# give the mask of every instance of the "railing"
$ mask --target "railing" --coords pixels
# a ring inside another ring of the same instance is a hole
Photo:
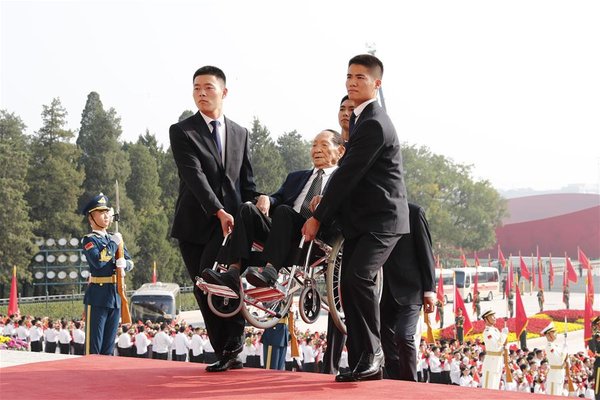
[[[35,303],[56,302],[63,301],[67,301],[82,300],[84,296],[83,292],[80,294],[72,294],[52,295],[44,296],[22,297],[18,298],[18,304]],[[193,291],[193,286],[180,287],[180,293],[185,293]],[[0,306],[6,306],[9,302],[9,298],[0,299]],[[134,290],[127,291],[127,296],[131,296],[133,294]]]

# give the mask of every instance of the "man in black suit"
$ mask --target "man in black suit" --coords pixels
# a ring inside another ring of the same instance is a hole
[[[242,205],[236,217],[237,222],[228,246],[228,256],[229,268],[227,272],[220,274],[207,268],[201,275],[207,282],[227,286],[236,291],[239,286],[239,278],[244,261],[249,258],[252,244],[255,240],[265,245],[261,258],[268,263],[263,271],[253,268],[245,275],[248,282],[257,287],[274,286],[280,268],[290,263],[291,249],[298,245],[300,238],[300,229],[310,212],[307,208],[312,199],[311,188],[320,175],[319,194],[337,167],[337,163],[344,153],[342,137],[338,132],[331,130],[324,130],[314,138],[311,149],[311,156],[314,168],[290,173],[278,191],[269,197],[261,196],[256,206],[249,204]],[[271,209],[272,220],[268,215]]]
[[[380,314],[375,277],[389,256],[402,234],[409,233],[408,209],[399,141],[394,126],[385,112],[377,103],[377,92],[381,84],[383,65],[375,56],[364,54],[352,58],[349,63],[346,82],[349,97],[356,105],[350,124],[350,135],[345,154],[318,207],[302,228],[302,232],[307,240],[313,240],[321,224],[325,224],[339,216],[345,238],[342,265],[341,287],[348,334],[347,344],[351,373],[337,375],[335,380],[342,382],[364,380],[382,379],[384,358],[381,346],[380,325]]]
[[[396,245],[392,253],[383,267],[383,292],[380,304],[382,345],[385,356],[385,374],[387,378],[417,382],[417,373],[416,369],[417,355],[415,340],[416,329],[419,322],[422,306],[424,306],[425,318],[429,318],[428,314],[434,311],[435,291],[435,262],[432,249],[432,243],[427,220],[423,208],[413,203],[409,203],[410,233],[403,235]]]
[[[170,143],[180,180],[179,195],[176,205],[171,236],[178,239],[181,253],[192,281],[206,268],[211,268],[223,238],[235,226],[233,218],[242,202],[255,200],[257,194],[249,154],[249,142],[248,131],[224,116],[222,111],[223,101],[227,94],[225,73],[217,67],[205,66],[196,71],[193,76],[193,97],[199,112],[188,118],[170,127]],[[219,360],[208,366],[206,371],[213,372],[224,371],[233,368],[242,368],[241,360],[236,356],[242,351],[244,319],[240,314],[229,318],[221,318],[213,314],[208,307],[207,297],[195,286],[194,294],[201,309],[211,343]]]

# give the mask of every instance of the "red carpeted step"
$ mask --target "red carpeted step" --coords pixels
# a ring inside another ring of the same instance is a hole
[[[388,380],[354,383],[336,383],[332,375],[267,370],[248,368],[220,373],[206,373],[202,364],[131,358],[102,356],[89,356],[65,360],[34,363],[0,369],[0,392],[3,399],[69,400],[74,399],[172,399],[177,400],[208,399],[250,399],[254,400],[293,399],[328,400],[342,398],[346,400],[361,399],[457,399],[466,400],[493,399],[554,398],[548,396],[430,384]]]

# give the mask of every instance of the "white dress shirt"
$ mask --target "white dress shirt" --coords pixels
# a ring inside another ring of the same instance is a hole
[[[304,186],[302,190],[296,199],[293,208],[296,212],[300,213],[301,207],[303,203],[311,185],[314,179],[316,178],[318,169],[313,168],[312,174]],[[336,166],[327,168],[323,168],[321,194],[329,179],[334,171],[339,167]]]

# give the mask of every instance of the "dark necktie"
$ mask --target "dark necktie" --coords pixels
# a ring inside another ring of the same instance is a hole
[[[356,115],[352,112],[349,123],[349,136],[351,136],[352,135],[356,120]]]
[[[317,172],[317,176],[313,180],[309,188],[301,207],[300,213],[305,219],[311,218],[312,214],[309,208],[312,198],[317,195],[321,194],[322,184],[322,177],[324,172],[321,168]]]
[[[212,136],[213,134],[213,140],[214,140],[220,157],[222,157],[222,149],[219,131],[219,127],[220,123],[218,120],[214,120],[209,123],[213,126]]]

